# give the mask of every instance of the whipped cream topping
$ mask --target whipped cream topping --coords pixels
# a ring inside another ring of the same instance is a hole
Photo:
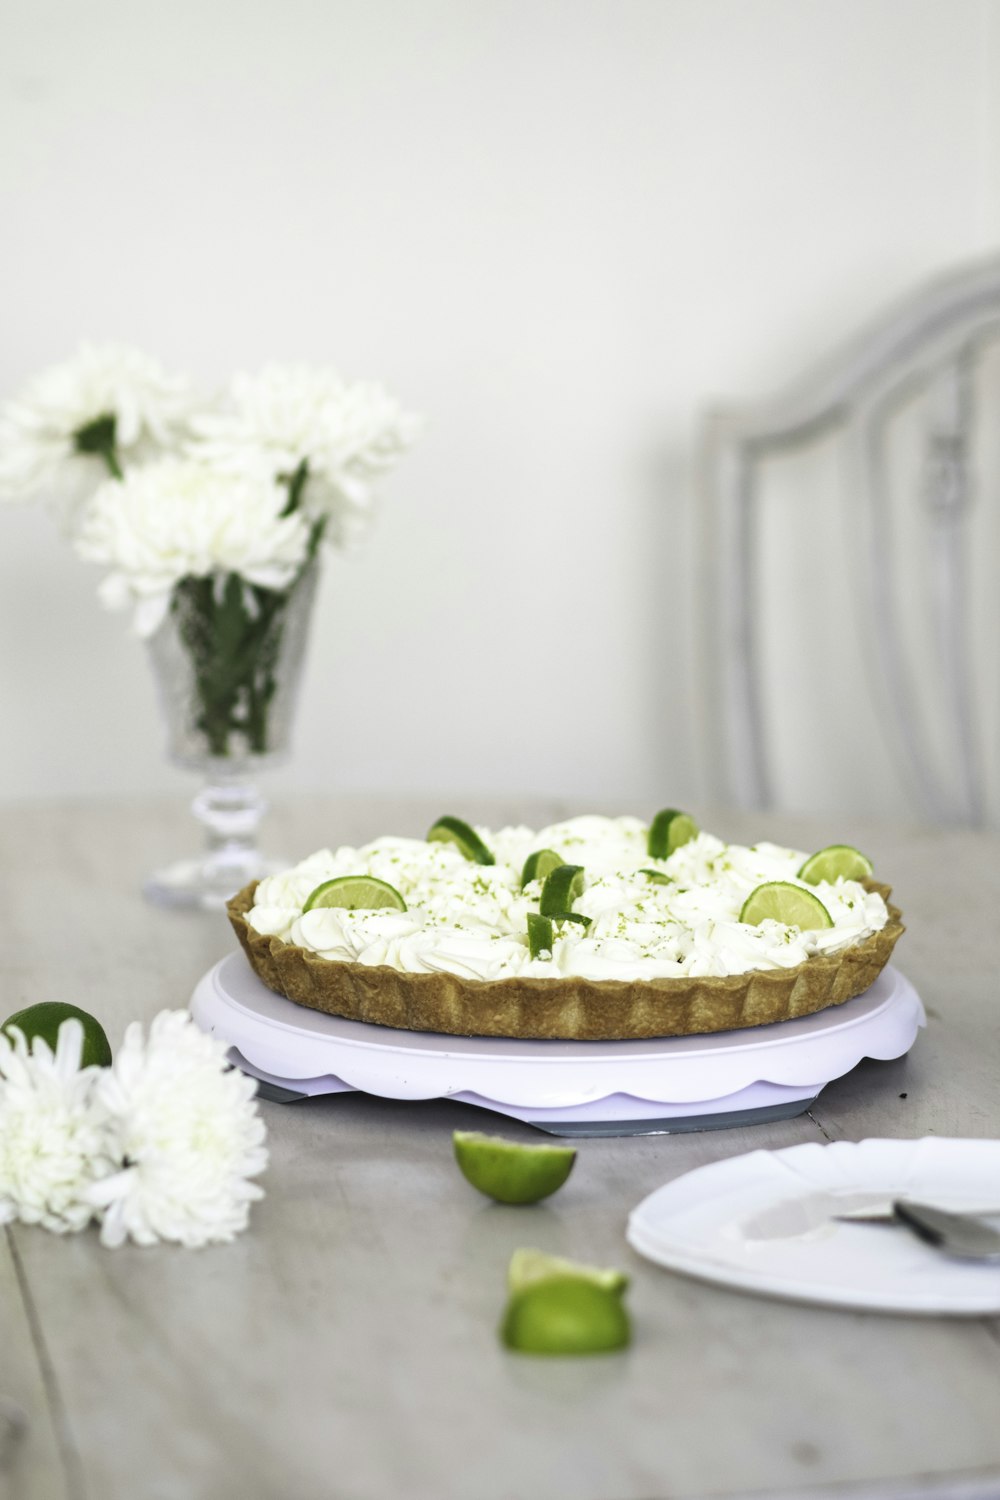
[[[388,966],[404,972],[449,972],[474,981],[523,977],[635,980],[658,977],[725,976],[760,969],[790,968],[816,954],[835,952],[861,941],[885,925],[889,917],[882,897],[847,879],[807,886],[795,876],[808,854],[769,843],[730,845],[704,831],[664,861],[648,856],[646,824],[633,817],[579,816],[537,831],[522,827],[475,829],[497,860],[491,867],[468,861],[454,844],[384,836],[362,847],[319,851],[289,870],[259,882],[247,920],[252,928],[330,960]],[[521,870],[529,853],[548,847],[585,871],[585,884],[573,910],[591,919],[589,927],[556,921],[552,955],[531,958],[527,940],[527,915],[539,911],[540,881],[520,888]],[[769,881],[789,881],[815,893],[835,924],[827,929],[805,931],[768,919],[755,926],[738,921],[744,900],[756,886]],[[408,910],[302,909],[311,893],[323,880],[364,873],[389,883],[402,895]],[[664,884],[649,879],[649,869],[669,877]]]

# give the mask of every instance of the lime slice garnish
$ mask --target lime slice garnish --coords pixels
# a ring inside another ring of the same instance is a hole
[[[551,954],[553,945],[553,922],[570,922],[586,929],[591,925],[592,920],[582,914],[569,912],[553,912],[550,916],[539,913],[528,913],[527,918],[528,941],[530,957],[534,959],[546,952]]]
[[[798,872],[798,878],[812,884],[817,884],[822,881],[833,882],[840,878],[860,881],[870,877],[874,870],[870,860],[852,845],[830,845],[809,856]]]
[[[508,1291],[514,1296],[531,1284],[544,1280],[567,1277],[588,1280],[608,1291],[622,1294],[629,1284],[629,1276],[616,1268],[602,1268],[551,1255],[537,1249],[521,1248],[514,1251],[508,1269]]]
[[[106,1034],[101,1024],[94,1016],[71,1004],[60,1002],[42,1002],[19,1011],[8,1017],[0,1029],[7,1033],[11,1027],[19,1027],[29,1044],[34,1037],[41,1037],[55,1052],[60,1026],[65,1019],[75,1018],[81,1022],[84,1035],[80,1066],[108,1066],[112,1060],[112,1051]]]
[[[543,952],[551,954],[553,947],[553,926],[551,918],[532,912],[527,914],[527,927],[529,951],[531,959],[538,958]]]
[[[457,847],[466,859],[484,865],[495,865],[495,857],[472,827],[463,820],[449,815],[438,819],[427,834],[427,841],[452,843]]]
[[[813,893],[788,882],[769,882],[756,887],[744,902],[739,918],[740,922],[756,925],[768,918],[805,931],[833,927],[833,921],[826,907]]]
[[[454,1131],[453,1136],[455,1158],[463,1174],[472,1185],[487,1196],[504,1203],[521,1204],[536,1202],[554,1193],[568,1178],[576,1157],[575,1148],[547,1144],[527,1145],[476,1132]]]
[[[521,877],[521,890],[533,880],[543,880],[554,870],[564,863],[563,857],[551,849],[545,848],[535,851],[529,855],[523,867]]]
[[[543,1279],[528,1286],[509,1299],[500,1327],[500,1339],[510,1349],[518,1352],[545,1355],[577,1355],[610,1352],[626,1348],[631,1338],[630,1321],[620,1292],[603,1287],[586,1277],[566,1276]]]
[[[658,884],[667,884],[674,883],[672,877],[665,873],[651,868],[641,868],[638,873],[644,875],[651,881]]]
[[[648,832],[647,851],[652,858],[666,859],[676,850],[696,837],[699,830],[693,819],[687,814],[675,809],[662,809],[653,819]]]
[[[358,875],[337,877],[323,882],[312,891],[304,904],[303,911],[307,912],[316,908],[336,908],[356,910],[393,909],[407,911],[406,904],[399,891],[386,882],[369,875]]]
[[[545,878],[540,896],[539,909],[543,915],[564,918],[571,911],[573,903],[583,892],[585,876],[583,867],[569,864],[561,864]]]

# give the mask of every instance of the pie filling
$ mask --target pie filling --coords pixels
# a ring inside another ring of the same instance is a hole
[[[480,982],[516,978],[620,980],[729,976],[759,970],[792,969],[814,955],[836,953],[858,944],[886,925],[889,915],[882,895],[853,880],[807,884],[796,877],[808,854],[769,843],[734,846],[704,831],[663,860],[647,853],[648,825],[635,817],[580,816],[534,831],[523,826],[475,830],[496,861],[491,865],[469,860],[455,844],[385,836],[361,847],[319,851],[287,871],[260,881],[246,919],[252,929],[330,961],[392,968],[404,973],[445,973]],[[550,849],[584,871],[582,892],[572,902],[573,919],[554,920],[552,947],[532,958],[528,937],[528,915],[539,912],[541,881],[520,885],[525,860],[539,849]],[[812,892],[827,910],[833,926],[807,931],[767,918],[755,926],[739,920],[745,900],[757,885],[784,881]],[[354,910],[320,906],[304,910],[311,893],[326,880],[367,874],[394,887],[407,909]]]

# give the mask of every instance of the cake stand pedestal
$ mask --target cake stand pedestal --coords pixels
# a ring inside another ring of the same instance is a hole
[[[914,987],[890,965],[865,994],[809,1017],[744,1030],[693,1036],[617,1042],[537,1041],[419,1033],[346,1020],[302,1007],[267,989],[239,951],[217,963],[197,984],[190,1005],[197,1024],[228,1042],[233,1063],[260,1081],[262,1096],[283,1102],[353,1090],[398,1100],[452,1099],[521,1120],[557,1136],[595,1136],[669,1133],[720,1128],[793,1117],[806,1111],[825,1084],[849,1071],[865,1057],[888,1060],[907,1053],[926,1017]]]

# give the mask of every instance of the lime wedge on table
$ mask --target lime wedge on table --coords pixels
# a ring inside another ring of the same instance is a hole
[[[851,845],[830,845],[809,856],[798,872],[798,878],[812,884],[817,884],[822,881],[833,882],[840,878],[860,881],[870,877],[873,872],[872,861]]]
[[[427,842],[442,842],[454,844],[467,860],[483,865],[495,865],[495,857],[472,827],[461,819],[448,815],[438,819],[428,832]]]
[[[64,1020],[74,1018],[82,1023],[84,1035],[81,1066],[108,1066],[112,1060],[112,1051],[106,1034],[101,1024],[94,1016],[71,1004],[60,1002],[44,1002],[26,1008],[8,1017],[1,1029],[6,1033],[10,1027],[19,1027],[29,1044],[34,1037],[42,1037],[55,1052],[59,1028]]]
[[[576,1355],[612,1352],[627,1347],[631,1336],[630,1322],[620,1291],[601,1286],[589,1277],[567,1275],[538,1280],[510,1297],[500,1327],[500,1338],[508,1348],[518,1352],[545,1355]]]
[[[514,1251],[508,1269],[508,1290],[514,1296],[531,1284],[544,1280],[569,1277],[588,1280],[608,1291],[623,1293],[630,1280],[625,1273],[613,1268],[602,1268],[551,1255],[537,1249],[521,1248]]]
[[[689,815],[675,809],[663,809],[655,815],[649,829],[647,841],[647,853],[654,858],[666,859],[676,850],[696,837],[699,831],[698,826]]]
[[[833,927],[833,921],[825,906],[813,893],[788,882],[771,882],[757,886],[746,899],[739,915],[740,922],[756,925],[768,918],[790,926],[796,926],[803,930],[812,930]]]
[[[576,1159],[576,1148],[548,1145],[527,1145],[476,1132],[454,1131],[453,1136],[454,1153],[460,1169],[468,1181],[481,1192],[497,1201],[512,1204],[533,1203],[550,1195],[564,1184]]]
[[[563,857],[553,850],[546,848],[535,851],[529,855],[523,867],[521,877],[521,890],[533,880],[544,880],[554,870],[563,864]]]
[[[401,911],[407,911],[406,903],[400,893],[388,883],[369,875],[340,876],[323,882],[310,893],[303,907],[304,912],[319,908],[337,908],[353,910],[395,909]]]
[[[534,959],[539,957],[543,952],[551,953],[553,946],[553,924],[550,918],[539,913],[532,912],[527,915],[527,931],[530,957]]]

